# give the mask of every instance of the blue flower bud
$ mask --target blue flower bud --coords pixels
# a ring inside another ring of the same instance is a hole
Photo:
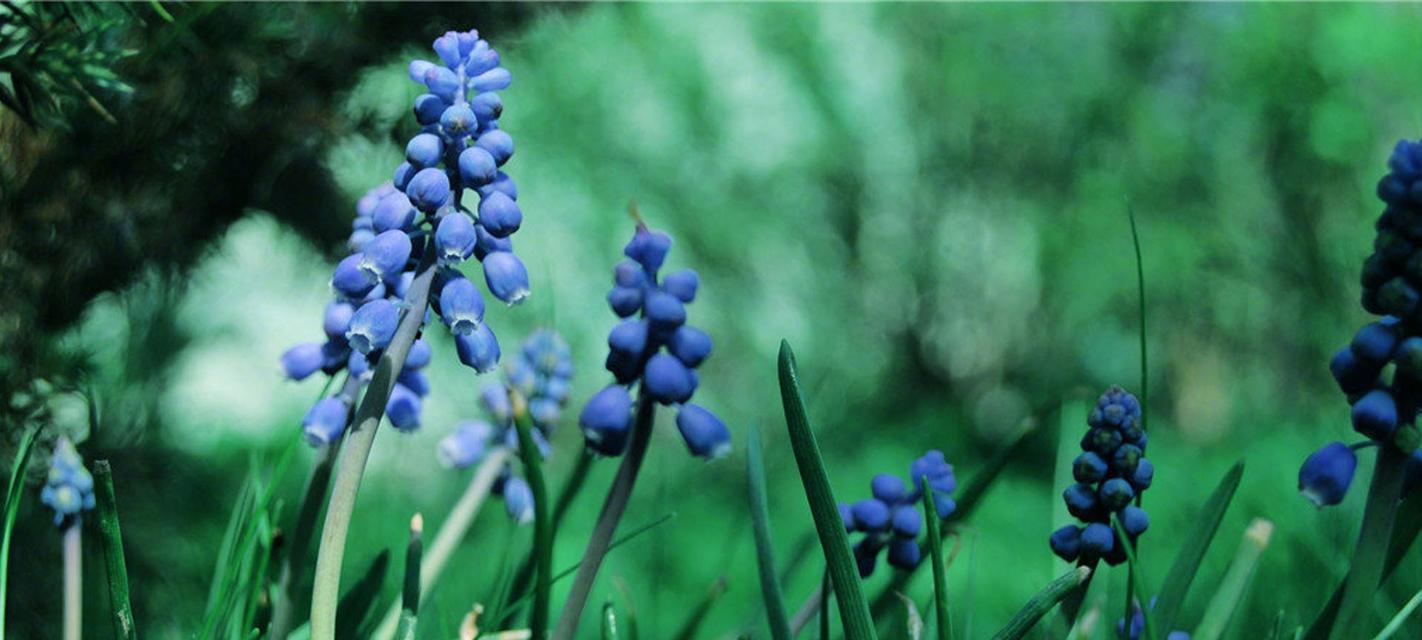
[[[684,402],[691,397],[695,387],[689,371],[678,359],[666,353],[658,353],[647,361],[643,378],[643,383],[652,398],[662,404],[674,404]]]
[[[504,384],[495,382],[487,385],[480,392],[480,404],[495,422],[502,425],[507,425],[512,419],[512,405],[508,390]]]
[[[487,42],[480,40],[468,55],[465,70],[467,77],[476,77],[498,66],[500,61],[499,54],[493,49],[488,46]]]
[[[462,61],[459,44],[459,34],[453,31],[449,31],[434,40],[433,45],[433,49],[439,56],[446,66],[456,70]]]
[[[475,48],[480,41],[477,30],[469,30],[457,34],[459,45],[459,56],[461,60],[467,57]]]
[[[618,286],[613,288],[608,294],[607,299],[610,307],[619,317],[626,318],[635,314],[642,308],[642,289]]]
[[[852,510],[849,504],[844,502],[839,502],[837,505],[841,519],[844,525],[846,532],[852,532],[857,529],[857,525],[854,519]]]
[[[357,229],[351,233],[347,240],[347,248],[352,252],[359,252],[363,251],[365,247],[375,236],[374,232],[368,229]]]
[[[441,126],[445,134],[455,138],[461,138],[469,135],[478,127],[478,119],[475,113],[469,106],[462,104],[456,104],[446,108],[439,120]]]
[[[461,91],[459,77],[447,68],[433,67],[426,71],[422,80],[431,93],[450,103],[454,102],[456,97]]]
[[[424,79],[427,72],[435,67],[433,63],[422,60],[412,60],[408,66],[408,74],[411,80],[417,83],[424,83]]]
[[[83,510],[93,509],[95,505],[92,475],[84,468],[82,459],[68,437],[61,436],[56,440],[45,485],[41,493],[41,501],[55,511],[53,523],[62,529],[79,524],[80,516]]]
[[[891,527],[895,535],[904,538],[914,538],[918,535],[922,525],[921,513],[915,503],[910,502],[896,507],[892,510]]]
[[[1319,508],[1338,504],[1344,499],[1353,479],[1357,466],[1357,458],[1353,449],[1341,442],[1332,442],[1312,453],[1305,461],[1299,471],[1298,487],[1301,494]]]
[[[494,181],[486,185],[478,187],[477,191],[481,197],[488,197],[491,193],[500,192],[517,201],[518,195],[516,186],[513,180],[505,173],[500,171],[496,173]]]
[[[494,159],[497,165],[501,166],[509,160],[514,152],[514,144],[510,135],[499,129],[491,129],[479,135],[474,145],[488,152]]]
[[[1353,426],[1358,432],[1371,438],[1384,439],[1389,438],[1396,429],[1398,422],[1397,406],[1390,392],[1382,389],[1377,389],[1367,393],[1353,405],[1351,414]]]
[[[1123,478],[1111,478],[1102,483],[1099,495],[1102,504],[1108,509],[1113,511],[1121,509],[1135,497],[1135,493],[1130,483]]]
[[[921,558],[921,552],[916,541],[911,539],[893,539],[888,544],[888,552],[887,556],[889,564],[902,569],[911,569],[917,566]]]
[[[603,366],[612,373],[619,384],[631,384],[639,378],[642,372],[642,362],[640,357],[630,355],[624,352],[610,350]]]
[[[494,121],[501,117],[503,106],[500,95],[491,91],[478,94],[469,100],[469,104],[481,124]]]
[[[1149,526],[1149,520],[1146,512],[1142,509],[1134,505],[1128,505],[1121,511],[1120,520],[1123,528],[1127,534],[1133,537],[1141,535]]]
[[[422,371],[407,368],[400,373],[397,377],[397,383],[401,386],[405,387],[421,398],[428,396],[430,389],[428,378]]]
[[[1073,463],[1073,476],[1078,483],[1092,483],[1100,481],[1105,477],[1108,470],[1107,464],[1097,453],[1089,451],[1078,456]]]
[[[648,335],[648,327],[646,321],[631,319],[622,321],[609,332],[608,345],[611,350],[630,357],[635,360],[640,359],[647,347]]]
[[[415,99],[413,109],[416,120],[421,126],[433,125],[439,122],[442,114],[449,104],[444,99],[432,94],[423,94]]]
[[[521,227],[522,217],[521,211],[515,201],[501,192],[493,192],[489,196],[482,198],[478,206],[479,219],[481,223],[488,232],[496,237],[506,237],[517,231]]]
[[[611,385],[599,391],[588,402],[580,414],[579,422],[590,448],[605,455],[620,455],[625,448],[631,421],[632,399],[626,388],[616,385]]]
[[[496,251],[485,256],[482,262],[486,283],[490,291],[495,297],[511,306],[519,303],[529,295],[528,274],[523,264],[512,252]]]
[[[1377,322],[1363,326],[1355,335],[1351,343],[1351,347],[1355,355],[1364,361],[1377,362],[1384,362],[1389,358],[1398,341],[1397,330],[1395,324],[1390,326]]]
[[[639,227],[632,239],[624,248],[625,255],[643,266],[646,270],[655,271],[661,267],[671,246],[671,239],[667,234],[657,231],[652,231],[644,227]]]
[[[395,304],[383,299],[377,299],[363,304],[354,314],[346,336],[351,348],[361,353],[366,354],[386,347],[395,334],[401,314]]]
[[[507,512],[510,518],[520,525],[527,524],[534,520],[534,508],[533,495],[529,486],[524,480],[516,476],[510,476],[504,483],[502,490]]]
[[[652,291],[646,298],[644,307],[647,318],[656,326],[663,328],[670,328],[678,326],[686,321],[686,312],[684,304],[674,296],[663,291]]]
[[[302,343],[287,349],[280,358],[282,368],[287,378],[298,381],[306,378],[323,368],[324,356],[321,343]]]
[[[875,532],[887,530],[890,524],[890,511],[886,504],[876,499],[865,499],[852,504],[851,508],[855,522],[859,524],[860,528],[867,532]]]
[[[1088,431],[1081,444],[1083,450],[1098,452],[1104,457],[1113,455],[1115,450],[1121,445],[1123,440],[1121,434],[1111,426],[1094,428]]]
[[[871,493],[873,497],[889,504],[896,504],[908,499],[909,491],[903,479],[892,474],[882,473],[875,475],[871,481]]]
[[[348,299],[357,300],[361,299],[369,293],[379,281],[378,276],[360,268],[364,258],[363,253],[350,255],[338,264],[331,281],[331,286],[337,293]]]
[[[689,303],[694,300],[699,284],[699,276],[694,270],[684,269],[666,275],[662,284],[664,290],[673,295],[684,303]]]
[[[372,228],[378,232],[385,232],[393,230],[403,231],[409,229],[415,221],[416,212],[405,194],[397,191],[390,194],[381,199],[372,214]]]
[[[942,450],[930,450],[912,462],[909,469],[910,476],[916,488],[919,478],[925,477],[929,478],[929,486],[933,491],[941,493],[952,493],[956,488],[956,479],[954,475],[952,466],[948,464]],[[939,510],[940,517],[946,517],[949,513]]]
[[[1153,464],[1147,459],[1142,458],[1138,463],[1135,471],[1132,475],[1130,481],[1132,486],[1137,492],[1142,491],[1150,487],[1153,480]]]
[[[432,359],[432,350],[428,342],[422,338],[418,338],[412,343],[403,366],[404,370],[416,370],[421,369],[429,364]]]
[[[481,460],[487,452],[487,443],[494,433],[494,428],[484,421],[469,421],[458,424],[452,433],[441,440],[437,448],[437,457],[444,466],[452,468],[464,468]]]
[[[682,405],[676,418],[676,423],[689,452],[693,455],[708,459],[715,459],[729,452],[731,448],[731,439],[729,431],[722,421],[711,412],[697,405],[688,403]]]
[[[394,428],[400,431],[408,433],[417,430],[420,426],[420,415],[422,403],[419,396],[410,389],[396,383],[389,397],[386,408],[386,414]]]
[[[493,156],[487,151],[477,146],[471,146],[461,152],[458,159],[458,168],[465,187],[476,188],[487,185],[494,181],[497,171],[497,165]]]
[[[415,136],[408,142],[406,150],[406,159],[414,167],[422,169],[437,166],[443,157],[444,146],[439,136],[428,133],[422,133]]]
[[[1098,557],[1106,554],[1113,550],[1115,539],[1114,533],[1109,526],[1099,523],[1089,523],[1083,529],[1080,536],[1081,553],[1093,557]]]
[[[359,216],[353,219],[352,224],[353,231],[365,230],[369,230],[373,229],[373,224],[369,214],[365,215]],[[373,213],[374,206],[380,201],[377,198],[371,205],[370,209]]]
[[[439,295],[439,304],[442,321],[457,335],[472,335],[482,323],[485,310],[485,304],[480,293],[472,282],[465,278],[461,277],[446,281],[441,288]]]
[[[439,259],[446,263],[457,263],[463,261],[473,254],[474,248],[477,241],[477,235],[473,221],[462,213],[452,211],[442,217],[436,229],[435,238]]]
[[[367,354],[356,351],[354,351],[348,356],[347,367],[349,374],[357,379],[365,380],[370,370],[370,363]]]
[[[502,67],[496,67],[474,76],[470,81],[470,85],[476,92],[499,91],[506,89],[511,85],[512,77],[510,72]]]
[[[944,493],[935,493],[933,499],[936,513],[940,519],[946,518],[956,510],[956,502]]]
[[[1131,444],[1124,444],[1117,449],[1112,459],[1112,467],[1119,474],[1126,477],[1133,473],[1143,454],[1140,448]]]
[[[382,278],[391,279],[398,277],[403,270],[410,257],[412,246],[409,236],[401,230],[390,230],[379,234],[368,244],[362,253],[358,265],[373,280]]]
[[[561,412],[560,401],[545,397],[536,397],[529,400],[528,405],[529,415],[535,425],[541,427],[554,425],[558,422]]]
[[[1379,304],[1388,314],[1403,317],[1410,316],[1417,307],[1419,300],[1419,293],[1402,277],[1396,277],[1386,283],[1379,288],[1377,296]]]
[[[1414,379],[1422,379],[1422,337],[1412,336],[1401,341],[1396,348],[1392,356],[1398,372]],[[1376,374],[1371,378],[1376,381]]]
[[[433,213],[449,201],[451,194],[448,176],[442,170],[435,168],[427,168],[419,171],[411,178],[407,186],[406,194],[411,202],[419,209],[427,213]]]
[[[1078,519],[1087,520],[1094,517],[1100,505],[1097,493],[1090,485],[1080,483],[1069,486],[1063,493],[1064,500],[1069,512]]]
[[[491,372],[497,367],[501,353],[496,337],[486,323],[480,323],[471,334],[455,334],[456,351],[460,361],[480,374]]]
[[[709,355],[712,349],[712,340],[708,334],[690,325],[683,324],[672,333],[667,343],[668,350],[686,366],[694,368],[700,365]]]
[[[1049,543],[1052,550],[1058,557],[1067,562],[1073,562],[1079,557],[1081,549],[1081,528],[1075,525],[1066,525],[1054,531],[1051,535]]]
[[[315,404],[306,414],[302,422],[305,438],[311,446],[320,446],[330,444],[339,438],[345,430],[349,410],[347,405],[337,397],[326,397]]]
[[[852,548],[860,578],[866,578],[872,574],[877,564],[878,553],[881,548],[882,543],[871,536],[867,536]]]
[[[496,237],[490,233],[480,224],[476,223],[475,227],[476,233],[476,242],[474,252],[476,259],[482,261],[490,254],[496,252],[513,252],[513,246],[510,239]]]

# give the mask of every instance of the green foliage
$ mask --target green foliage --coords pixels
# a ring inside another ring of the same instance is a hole
[[[140,19],[137,11],[118,4],[92,3],[54,4],[17,0],[0,3],[0,102],[33,128],[41,124],[64,126],[64,116],[85,117],[73,108],[76,103],[112,124],[118,122],[97,96],[119,96],[131,93],[133,89],[121,79],[114,69],[124,58],[133,55],[136,51],[121,48],[115,34],[129,22]]]
[[[1160,627],[1167,630],[1175,628],[1179,611],[1238,488],[1243,475],[1244,464],[1242,460],[1234,465],[1222,479],[1197,513],[1194,526],[1182,537],[1183,542],[1162,584],[1153,615]]]
[[[103,540],[110,608],[112,613],[114,638],[118,640],[133,640],[137,638],[136,623],[132,612],[129,593],[129,585],[111,466],[108,460],[96,460],[93,466],[97,513]]]
[[[37,429],[30,429],[23,432],[16,452],[7,486],[4,507],[3,531],[0,531],[0,638],[3,638],[5,631],[4,619],[8,594],[9,556],[10,543],[16,516],[23,498],[23,479],[29,465],[35,442],[39,432]]]
[[[757,563],[764,609],[770,631],[770,637],[774,640],[791,640],[791,633],[781,586],[776,574],[777,566],[775,560],[767,502],[765,474],[760,429],[753,423],[746,434],[747,499],[754,532],[757,555]]]

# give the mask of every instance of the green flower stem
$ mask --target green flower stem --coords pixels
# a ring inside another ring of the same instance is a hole
[[[563,519],[571,505],[585,483],[587,475],[596,456],[591,450],[585,447],[580,454],[575,467],[560,489],[552,514],[552,524],[555,534],[560,529]],[[519,600],[526,594],[529,584],[533,578],[534,568],[533,556],[529,556],[521,563],[512,580],[508,592],[509,600]],[[517,607],[507,607],[499,613],[501,629],[510,626]]]
[[[727,582],[724,575],[717,578],[708,589],[700,602],[689,614],[687,618],[672,637],[676,640],[694,640],[703,624],[713,605],[725,592],[727,588]]]
[[[1244,599],[1262,554],[1268,546],[1274,527],[1271,521],[1256,518],[1246,530],[1243,540],[1232,563],[1216,589],[1192,638],[1196,640],[1217,640],[1222,637],[1232,616]]]
[[[431,543],[424,550],[420,573],[420,590],[428,593],[441,575],[453,553],[468,531],[509,456],[508,450],[501,447],[492,451],[477,467],[467,487],[444,520]],[[401,614],[400,603],[393,603],[372,637],[382,640],[394,637]]]
[[[342,439],[338,438],[321,449],[307,479],[295,524],[285,550],[285,556],[277,581],[271,619],[267,636],[268,640],[285,640],[297,618],[298,591],[304,582],[308,552],[318,518],[329,488],[333,468],[338,456]],[[347,375],[339,394],[352,408],[361,387],[360,379]]]
[[[94,465],[93,474],[96,492],[98,524],[104,539],[104,549],[111,607],[113,617],[114,637],[118,640],[134,640],[137,636],[129,596],[129,587],[112,476],[112,470],[108,460],[97,460]]]
[[[77,520],[63,531],[63,620],[62,639],[67,640],[80,640],[82,628],[82,560],[81,525]]]
[[[23,477],[29,466],[33,448],[39,429],[28,429],[22,436],[16,452],[7,489],[4,511],[3,531],[0,535],[0,640],[4,640],[8,566],[8,554],[13,527],[20,502],[23,497]]]
[[[400,640],[413,640],[416,634],[421,590],[420,584],[421,558],[423,550],[422,536],[423,532],[423,517],[417,512],[411,519],[410,532],[406,553],[401,603],[401,612],[396,637]]]
[[[815,616],[821,609],[822,603],[826,601],[826,583],[821,581],[792,616],[790,626],[790,635],[797,638],[800,632]]]
[[[922,495],[926,532],[932,565],[934,588],[934,602],[937,627],[937,637],[941,640],[949,640],[951,633],[947,604],[946,567],[942,549],[942,540],[939,534],[939,520],[934,501],[934,495],[927,476],[921,476],[917,483]]]
[[[1118,539],[1122,544],[1127,557],[1128,581],[1127,603],[1133,599],[1141,603],[1141,609],[1143,633],[1141,637],[1145,640],[1155,640],[1156,636],[1152,619],[1151,609],[1146,603],[1146,599],[1139,597],[1138,590],[1145,589],[1144,580],[1140,578],[1140,567],[1135,551],[1135,545],[1130,539],[1117,516],[1111,515],[1111,523]],[[1125,620],[1129,621],[1133,618],[1134,611],[1128,608]]]
[[[432,242],[421,265],[425,268],[411,284],[406,299],[408,305],[395,334],[378,363],[338,457],[335,481],[329,499],[316,566],[312,597],[311,640],[335,640],[337,611],[342,563],[350,522],[363,473],[381,420],[396,378],[423,323],[435,269],[431,267],[433,252]]]
[[[531,490],[534,505],[534,544],[530,555],[536,557],[536,570],[537,582],[534,589],[534,601],[529,613],[529,628],[532,640],[542,640],[547,632],[551,594],[552,570],[552,555],[554,540],[553,524],[550,519],[547,488],[542,469],[542,453],[533,437],[533,428],[532,420],[528,413],[526,401],[521,394],[515,392],[511,394],[515,426],[517,431],[520,457],[523,463],[525,478]]]
[[[626,508],[648,447],[655,415],[655,403],[642,388],[637,401],[637,414],[632,428],[631,441],[596,522],[570,592],[561,612],[553,636],[553,640],[569,640],[573,638],[595,578],[620,520]]]
[[[1391,446],[1380,447],[1364,513],[1362,527],[1333,628],[1333,637],[1356,637],[1372,598],[1380,583],[1398,505],[1407,456]]]

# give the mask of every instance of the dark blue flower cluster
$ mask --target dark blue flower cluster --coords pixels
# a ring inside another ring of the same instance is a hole
[[[551,454],[550,436],[568,399],[573,371],[570,348],[555,331],[542,329],[534,332],[524,341],[518,353],[503,365],[504,380],[486,385],[480,395],[480,403],[487,419],[462,422],[438,444],[437,455],[443,465],[453,468],[464,468],[479,462],[495,447],[506,447],[512,451],[518,451],[518,434],[514,427],[515,411],[526,410],[533,425],[532,435],[545,459]],[[521,523],[532,520],[532,493],[525,480],[513,474],[510,466],[506,465],[493,491],[504,496],[509,515]],[[515,402],[514,393],[522,402]]]
[[[1145,622],[1144,613],[1138,601],[1133,601],[1131,609],[1132,613],[1129,628],[1124,618],[1116,620],[1116,636],[1122,640],[1140,640],[1144,632]],[[1166,640],[1190,640],[1189,633],[1182,631],[1172,631],[1166,635]],[[1149,604],[1151,610],[1155,610],[1156,598],[1152,597]]]
[[[927,478],[935,509],[940,519],[948,517],[957,507],[951,495],[956,488],[956,479],[951,466],[940,450],[930,450],[909,465],[909,482],[894,474],[880,473],[871,480],[871,497],[854,503],[839,503],[839,509],[846,531],[865,534],[852,549],[860,575],[865,578],[873,573],[880,551],[887,547],[888,562],[895,567],[910,569],[917,566],[922,556],[917,539],[922,526],[920,478]]]
[[[280,357],[287,377],[299,381],[321,370],[331,375],[345,369],[358,378],[364,376],[394,336],[405,306],[403,300],[419,268],[437,268],[430,305],[454,335],[459,360],[480,374],[496,368],[501,353],[495,336],[484,321],[485,304],[481,293],[455,266],[472,257],[482,262],[485,284],[494,297],[513,306],[529,294],[527,270],[514,254],[510,237],[523,222],[513,181],[500,168],[513,156],[512,138],[497,125],[503,107],[498,92],[511,84],[511,74],[499,64],[499,55],[475,31],[446,33],[433,42],[441,63],[416,60],[409,64],[409,76],[429,90],[414,101],[414,117],[422,129],[406,146],[406,161],[396,169],[393,181],[371,190],[360,199],[348,244],[353,253],[339,263],[331,280],[336,299],[327,306],[323,324],[327,341],[295,345]],[[416,341],[387,405],[387,413],[396,428],[408,432],[418,428],[421,401],[429,386],[420,370],[431,358],[427,343]],[[320,400],[303,421],[308,440],[314,445],[330,444],[345,430],[350,397],[334,396]],[[466,188],[480,195],[476,213],[461,204]]]
[[[1112,386],[1100,398],[1088,417],[1089,430],[1080,443],[1083,453],[1073,461],[1073,475],[1076,483],[1067,488],[1063,495],[1068,511],[1085,525],[1067,525],[1053,532],[1050,538],[1051,549],[1064,560],[1090,564],[1102,559],[1112,566],[1126,560],[1126,549],[1111,527],[1111,515],[1116,514],[1132,542],[1149,527],[1147,513],[1133,502],[1153,481],[1153,465],[1144,456],[1147,440],[1141,421],[1141,406],[1136,397],[1118,386]]]
[[[1420,436],[1415,422],[1422,391],[1422,309],[1419,305],[1419,293],[1422,289],[1422,142],[1403,141],[1398,142],[1389,161],[1389,172],[1378,182],[1377,195],[1387,205],[1377,221],[1373,253],[1365,260],[1361,275],[1363,309],[1383,317],[1358,329],[1349,344],[1335,353],[1329,363],[1330,371],[1351,405],[1351,419],[1354,430],[1377,445],[1394,447],[1406,453],[1415,453]],[[1356,448],[1334,441],[1311,454],[1299,470],[1299,488],[1302,494],[1319,507],[1337,504],[1346,496],[1356,469]],[[1391,381],[1384,377],[1389,364],[1393,365]]]
[[[70,440],[62,436],[56,440],[44,486],[41,492],[41,502],[54,510],[54,524],[63,530],[80,522],[82,511],[95,508],[94,484],[90,472],[84,467],[82,459]]]
[[[691,454],[712,459],[730,451],[730,434],[724,423],[710,411],[689,402],[698,385],[697,367],[710,355],[713,341],[706,333],[686,323],[686,305],[694,300],[700,280],[691,268],[669,273],[659,280],[657,275],[673,243],[668,234],[650,230],[641,222],[623,252],[629,258],[614,268],[614,287],[608,295],[609,306],[623,320],[609,332],[606,367],[617,380],[592,396],[579,417],[589,448],[604,455],[620,455],[627,446],[633,419],[633,401],[630,386],[640,383],[643,396],[664,405],[679,405],[676,423]]]

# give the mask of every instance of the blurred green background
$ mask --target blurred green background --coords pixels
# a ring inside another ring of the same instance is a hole
[[[1138,214],[1148,292],[1153,486],[1145,501],[1153,522],[1140,547],[1146,581],[1158,584],[1204,497],[1234,460],[1248,460],[1243,485],[1182,614],[1192,627],[1251,518],[1272,519],[1278,530],[1229,634],[1253,638],[1277,619],[1307,624],[1345,571],[1365,492],[1322,512],[1295,495],[1297,464],[1320,443],[1350,437],[1346,404],[1327,375],[1326,358],[1365,321],[1355,280],[1381,206],[1371,194],[1395,140],[1422,134],[1422,9],[1414,5],[620,5],[167,5],[174,23],[141,6],[115,15],[95,47],[129,51],[112,69],[133,91],[95,92],[116,125],[80,100],[41,101],[31,122],[1,110],[0,376],[9,397],[38,377],[89,390],[98,415],[56,411],[57,428],[89,430],[82,453],[113,459],[140,632],[147,638],[190,638],[203,609],[216,546],[244,475],[287,447],[321,382],[284,383],[276,359],[290,343],[314,340],[357,196],[388,178],[414,128],[405,63],[445,29],[479,28],[515,75],[502,122],[519,147],[510,165],[527,219],[517,241],[535,288],[526,305],[489,312],[506,350],[535,327],[554,327],[572,344],[579,373],[549,471],[557,487],[581,447],[574,419],[581,402],[611,378],[600,367],[613,317],[602,300],[631,227],[628,201],[677,240],[668,265],[697,268],[704,284],[690,317],[717,340],[697,400],[723,415],[739,440],[735,454],[707,464],[689,458],[665,415],[624,526],[679,515],[607,559],[588,609],[628,588],[645,638],[668,638],[719,576],[728,584],[701,637],[765,636],[744,487],[744,431],[755,422],[765,431],[772,520],[792,608],[818,584],[820,560],[802,544],[813,527],[784,432],[773,359],[781,337],[794,344],[837,497],[864,498],[874,472],[902,472],[925,448],[941,448],[965,479],[1038,407],[1073,402],[1061,418],[1054,411],[965,528],[948,584],[958,638],[986,637],[1063,567],[1045,541],[1067,518],[1053,483],[1084,423],[1085,404],[1110,383],[1139,387],[1135,271],[1126,208]],[[474,415],[480,381],[456,362],[448,336],[432,331],[437,356],[421,433],[380,433],[358,505],[346,564],[348,584],[380,549],[400,549],[413,511],[436,528],[468,477],[435,465],[434,446],[456,421]],[[422,638],[450,638],[471,603],[492,600],[501,563],[527,550],[532,528],[514,529],[496,503],[485,509],[422,612]],[[16,638],[58,638],[60,540],[32,498],[17,523],[7,628]],[[560,567],[579,557],[616,463],[601,461],[560,534],[555,554]],[[86,625],[95,638],[109,634],[97,535],[87,536]],[[1415,551],[1374,602],[1381,621],[1422,585],[1422,555]],[[1103,607],[1100,638],[1119,614],[1125,572],[1114,569],[1086,602]],[[281,481],[288,520],[310,457],[307,450]],[[923,602],[932,580],[920,573],[909,594]],[[882,566],[868,593],[890,578]]]

